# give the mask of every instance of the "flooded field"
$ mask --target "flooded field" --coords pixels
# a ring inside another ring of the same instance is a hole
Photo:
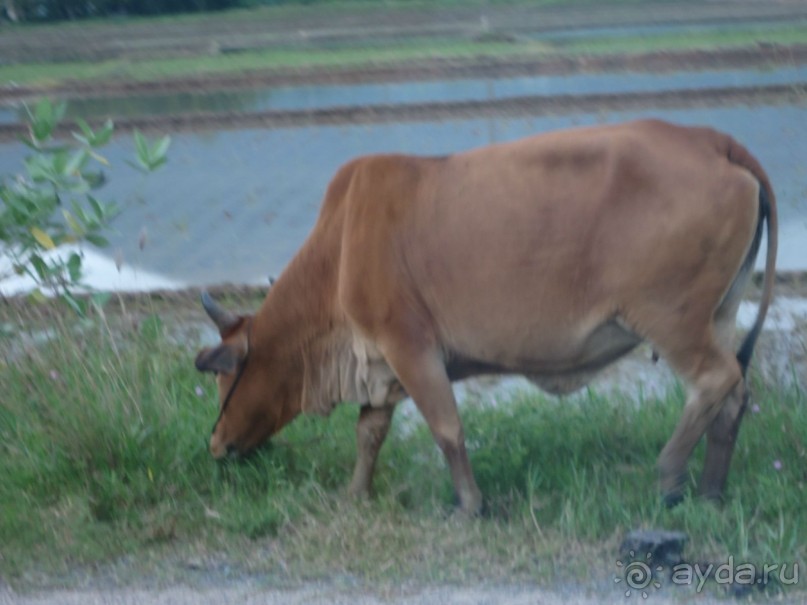
[[[807,270],[807,118],[807,104],[764,107],[733,107],[619,112],[530,118],[485,118],[401,124],[384,124],[186,133],[175,135],[167,166],[146,178],[124,164],[134,148],[129,137],[121,135],[105,152],[111,163],[109,183],[99,194],[105,199],[114,199],[125,208],[115,222],[107,257],[123,258],[124,264],[161,278],[159,284],[196,285],[224,283],[263,283],[287,264],[313,226],[325,187],[337,168],[352,157],[375,152],[403,152],[430,155],[448,153],[564,127],[655,116],[686,124],[710,125],[734,135],[758,157],[769,172],[779,197],[780,217],[779,269]],[[20,142],[0,145],[0,170],[4,175],[18,170],[26,151]]]
[[[118,97],[100,96],[67,100],[66,120],[112,116],[119,118],[202,112],[259,112],[271,110],[309,110],[337,107],[379,105],[405,105],[436,102],[489,101],[528,96],[548,97],[562,95],[581,95],[671,91],[683,89],[707,90],[729,87],[755,87],[807,82],[807,65],[752,70],[688,71],[660,73],[611,72],[504,78],[471,78],[454,80],[393,82],[363,84],[278,86],[249,90],[140,94]],[[0,125],[24,121],[24,109],[17,103],[0,109]]]

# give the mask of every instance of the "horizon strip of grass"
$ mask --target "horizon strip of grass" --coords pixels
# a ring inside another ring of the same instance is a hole
[[[122,80],[159,81],[178,76],[200,76],[233,73],[245,73],[282,68],[329,67],[359,67],[363,65],[394,64],[418,59],[523,56],[547,57],[561,55],[601,55],[621,53],[632,54],[662,50],[709,49],[740,47],[762,43],[789,44],[807,44],[807,25],[788,25],[774,28],[763,27],[746,29],[680,32],[648,36],[597,37],[553,43],[538,40],[515,43],[459,41],[448,39],[407,41],[396,45],[322,49],[271,49],[224,55],[131,61],[121,59],[99,62],[35,63],[0,66],[0,82],[47,87],[70,81]]]

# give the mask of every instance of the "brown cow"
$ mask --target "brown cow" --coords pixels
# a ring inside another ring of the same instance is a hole
[[[469,463],[451,381],[483,373],[522,373],[553,393],[569,392],[646,339],[666,359],[688,386],[688,398],[681,420],[659,458],[661,489],[669,502],[681,498],[686,461],[704,432],[708,448],[700,489],[711,498],[721,495],[747,396],[743,377],[772,296],[777,238],[776,203],[767,175],[750,153],[730,137],[710,129],[680,127],[658,121],[640,121],[619,125],[560,131],[444,157],[378,155],[359,158],[342,167],[330,183],[315,228],[254,316],[237,316],[219,308],[206,294],[202,302],[221,332],[221,345],[198,353],[196,368],[217,373],[222,407],[209,444],[214,457],[251,450],[303,412],[326,414],[340,401],[363,403],[357,427],[358,457],[349,491],[368,493],[377,456],[389,428],[395,403],[411,395],[446,457],[462,510],[476,513],[482,500]],[[766,220],[768,245],[764,289],[756,321],[736,355],[733,346],[736,312],[753,267]]]

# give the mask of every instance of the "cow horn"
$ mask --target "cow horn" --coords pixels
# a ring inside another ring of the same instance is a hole
[[[222,333],[233,327],[239,320],[238,316],[233,313],[222,308],[219,304],[215,302],[207,291],[202,291],[201,296],[201,301],[204,308],[207,313]]]

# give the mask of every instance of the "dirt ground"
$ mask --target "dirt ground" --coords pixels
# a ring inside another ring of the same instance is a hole
[[[732,601],[696,594],[691,601],[677,594],[669,595],[654,594],[645,600],[638,594],[628,597],[620,593],[609,596],[596,595],[569,591],[559,592],[542,588],[517,585],[444,587],[433,587],[390,594],[381,594],[370,591],[344,591],[314,583],[299,589],[281,590],[253,585],[203,590],[198,590],[187,587],[174,587],[164,590],[144,590],[140,589],[108,591],[92,590],[62,591],[16,596],[9,594],[4,598],[0,591],[0,605],[218,605],[229,604],[256,605],[493,605],[620,605],[633,602],[646,602],[652,605],[677,605],[688,602],[695,602],[699,605],[720,605]],[[803,605],[804,599],[796,598],[775,601],[783,605]]]

